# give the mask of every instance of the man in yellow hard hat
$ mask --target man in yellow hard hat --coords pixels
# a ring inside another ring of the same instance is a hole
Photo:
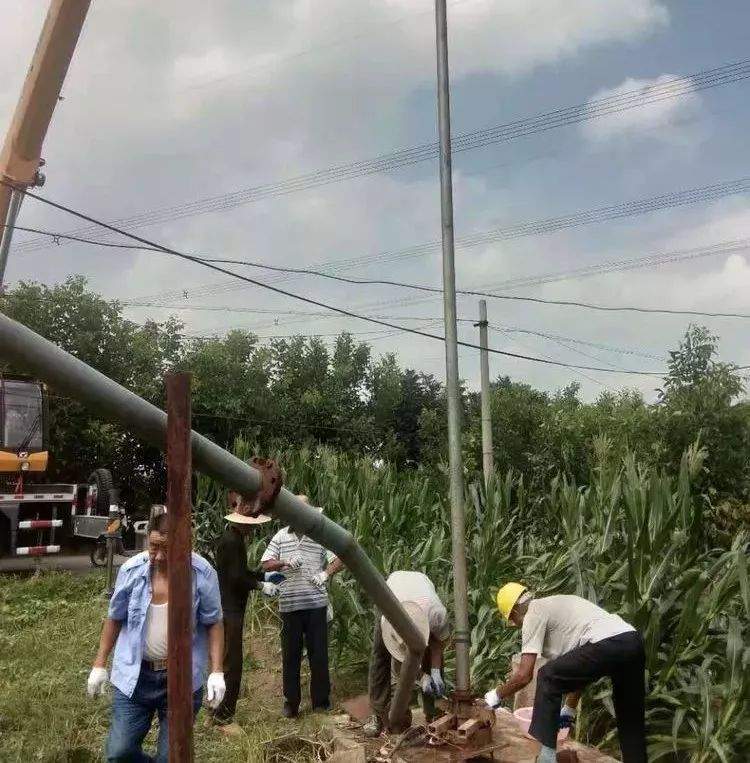
[[[537,657],[541,655],[549,660],[538,672],[533,714],[529,733],[542,744],[537,763],[554,763],[556,759],[556,742],[559,729],[574,725],[579,693],[587,686],[602,677],[610,677],[613,685],[613,698],[623,763],[643,763],[647,760],[645,726],[645,654],[643,640],[634,628],[621,618],[578,596],[557,595],[536,599],[521,583],[506,583],[497,593],[497,606],[505,621],[522,629],[521,662],[509,680],[486,694],[485,701],[492,707],[497,707],[501,700],[512,696],[531,682]]]

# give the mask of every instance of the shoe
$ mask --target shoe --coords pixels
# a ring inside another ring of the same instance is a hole
[[[326,701],[323,703],[318,705],[314,705],[312,708],[313,712],[329,712],[333,709],[330,701]]]
[[[298,708],[293,708],[290,704],[285,702],[282,709],[282,716],[289,719],[298,717]]]
[[[379,717],[373,714],[363,727],[363,732],[366,738],[375,738],[381,735],[384,730],[384,725]]]

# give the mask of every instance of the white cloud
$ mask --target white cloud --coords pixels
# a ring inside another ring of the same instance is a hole
[[[679,89],[679,97],[666,97],[641,108],[627,109],[585,122],[581,126],[581,132],[589,140],[597,143],[644,138],[661,142],[686,144],[693,142],[697,135],[690,125],[702,111],[702,102],[698,93],[689,87]],[[589,104],[604,99],[636,92],[652,97],[658,93],[668,94],[668,90],[658,90],[672,79],[675,75],[664,74],[652,79],[639,79],[629,78],[614,88],[600,90],[589,100]]]

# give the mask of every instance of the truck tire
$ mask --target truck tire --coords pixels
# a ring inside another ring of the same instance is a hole
[[[110,493],[113,487],[113,479],[110,471],[106,469],[100,468],[93,471],[88,479],[92,513],[98,516],[108,516],[110,504]]]

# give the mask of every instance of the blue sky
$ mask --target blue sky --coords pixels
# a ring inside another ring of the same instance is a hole
[[[46,143],[47,195],[109,221],[435,140],[434,32],[431,0],[281,0],[196,2],[197,0],[94,2]],[[746,58],[750,9],[744,2],[663,2],[652,0],[448,0],[454,135],[490,126]],[[455,162],[456,231],[461,235],[750,175],[744,156],[750,79],[588,123],[459,154]],[[440,237],[437,163],[431,160],[413,167],[145,228],[140,233],[183,249],[297,267],[408,247]],[[107,296],[183,307],[200,305],[279,311],[261,315],[155,307],[129,309],[134,320],[178,314],[192,333],[203,334],[241,325],[262,334],[378,331],[377,327],[347,319],[288,316],[304,306],[253,288],[208,289],[227,280],[166,257],[66,245],[12,256],[8,277],[54,281],[82,272]],[[749,197],[738,195],[715,202],[457,251],[458,282],[465,287],[485,288],[508,279],[748,237]],[[685,317],[634,316],[491,301],[490,322],[589,342],[577,345],[533,336],[492,332],[491,341],[498,348],[583,364],[658,370],[688,324]],[[514,294],[615,304],[746,312],[750,272],[747,251],[725,256],[516,289]],[[0,83],[0,128],[8,123],[47,5],[41,0],[5,0],[10,24],[0,30],[0,68],[11,75]],[[439,318],[440,303],[387,287],[344,287],[301,277],[284,284],[291,290],[375,316]],[[572,371],[493,356],[490,370],[551,390],[579,380],[588,399],[605,389],[636,386],[650,397],[656,382],[648,377]],[[418,337],[363,334],[377,352],[397,352],[401,363],[443,376],[442,347]],[[440,284],[440,257],[435,253],[394,263],[375,263],[349,272],[353,275]],[[743,321],[706,319],[721,339],[722,358],[750,364]],[[64,231],[79,224],[28,201],[20,223]],[[461,373],[473,387],[478,383],[478,362],[473,350],[461,350]],[[459,313],[476,317],[476,298],[460,297]],[[463,323],[461,338],[476,341],[471,323]],[[185,289],[189,298],[164,296]],[[621,349],[612,353],[591,344]]]

